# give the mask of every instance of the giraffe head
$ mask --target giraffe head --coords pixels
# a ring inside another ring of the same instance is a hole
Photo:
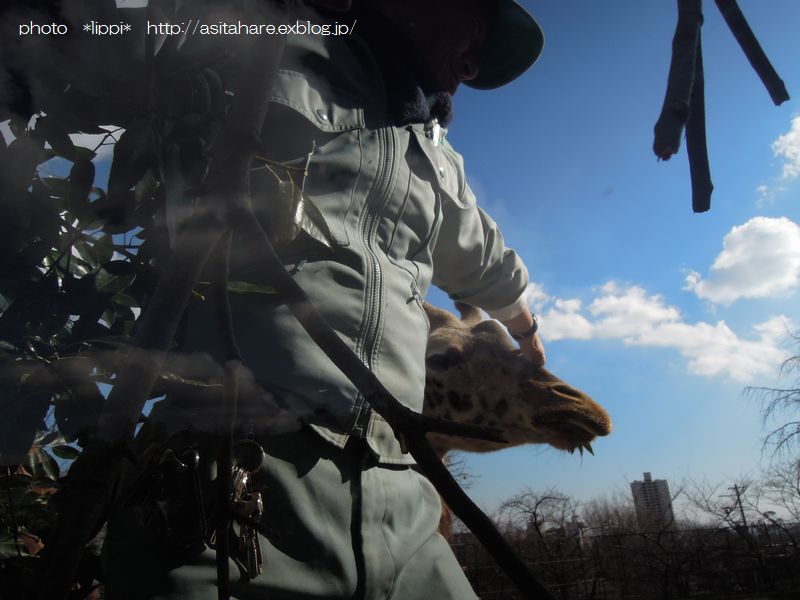
[[[428,438],[438,451],[459,450],[486,452],[523,444],[549,444],[559,449],[572,451],[586,447],[591,451],[590,443],[595,437],[610,434],[612,426],[610,418],[604,409],[585,394],[564,382],[545,369],[533,365],[523,357],[501,325],[492,320],[482,321],[479,309],[457,302],[457,307],[462,316],[461,320],[449,312],[426,304],[425,309],[432,323],[426,352],[426,380],[424,414],[459,422],[486,426],[500,429],[508,444],[432,434]]]

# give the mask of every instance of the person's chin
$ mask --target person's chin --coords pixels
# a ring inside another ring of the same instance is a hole
[[[456,92],[460,84],[460,80],[453,75],[442,73],[431,89],[435,92],[445,92],[452,95]]]

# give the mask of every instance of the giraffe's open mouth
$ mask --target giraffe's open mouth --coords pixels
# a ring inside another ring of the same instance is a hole
[[[573,411],[556,411],[534,417],[533,422],[534,426],[539,429],[546,429],[556,434],[558,441],[552,445],[566,449],[571,449],[588,445],[594,438],[608,435],[612,429],[607,415],[591,415]]]

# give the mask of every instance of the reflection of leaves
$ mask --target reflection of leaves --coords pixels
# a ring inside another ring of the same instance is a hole
[[[33,444],[36,431],[40,426],[50,405],[51,392],[50,387],[52,380],[46,374],[39,374],[35,365],[16,362],[5,365],[0,374],[0,447],[0,464],[14,464],[20,462]]]
[[[277,293],[273,286],[263,285],[242,281],[229,281],[227,288],[229,292],[242,294],[247,293],[272,295]]]
[[[92,216],[92,212],[87,210],[89,207],[86,201],[91,191],[95,175],[95,167],[91,160],[87,159],[82,159],[75,162],[70,170],[69,179],[69,188],[67,196],[68,207],[73,211],[80,221],[84,221]]]
[[[136,277],[136,273],[124,274],[116,274],[109,272],[106,268],[102,268],[97,274],[95,278],[95,286],[99,292],[112,294],[124,291],[129,287]]]
[[[329,248],[332,248],[333,241],[330,231],[322,214],[309,198],[301,198],[300,210],[302,214],[301,221],[301,228],[314,239],[322,243]]]
[[[268,199],[268,210],[270,214],[271,231],[276,246],[281,247],[291,242],[302,232],[328,248],[332,248],[333,242],[330,231],[322,214],[312,201],[302,195],[301,188],[290,178],[277,181],[277,197]]]
[[[53,481],[58,480],[60,472],[59,466],[53,457],[41,448],[36,447],[31,449],[27,456],[27,460],[24,464],[27,471],[36,478],[45,478]]]
[[[0,176],[11,193],[17,194],[23,192],[30,184],[38,165],[46,159],[42,140],[35,139],[26,134],[22,137],[18,137],[10,143],[4,157],[3,163],[0,167]]]
[[[108,183],[108,194],[114,197],[117,193],[126,191],[134,187],[145,174],[153,160],[155,148],[155,141],[153,132],[149,119],[139,118],[132,123],[120,137],[114,148],[114,153]]]
[[[55,399],[55,417],[59,429],[68,441],[73,441],[80,435],[87,432],[94,426],[104,405],[104,398],[91,375],[94,366],[93,361],[86,357],[73,357],[62,359],[53,364],[53,370],[57,373],[60,386],[60,392]]]
[[[80,455],[80,451],[76,448],[72,446],[66,445],[57,445],[50,448],[54,455],[60,458],[67,460],[72,460],[76,458]]]
[[[75,157],[75,148],[74,144],[67,134],[67,130],[51,116],[37,118],[36,127],[36,132],[44,137],[58,155],[72,161]]]

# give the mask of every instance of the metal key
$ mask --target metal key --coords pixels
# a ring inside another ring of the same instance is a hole
[[[251,440],[246,440],[238,443],[234,446],[235,465],[232,470],[232,508],[235,514],[258,521],[263,513],[263,500],[260,492],[251,493],[248,489],[249,475],[260,467],[264,453],[260,446]],[[257,577],[263,570],[263,560],[257,530],[245,522],[239,521],[239,531],[238,536],[234,528],[231,546],[231,557],[239,568],[242,580],[246,581]]]

